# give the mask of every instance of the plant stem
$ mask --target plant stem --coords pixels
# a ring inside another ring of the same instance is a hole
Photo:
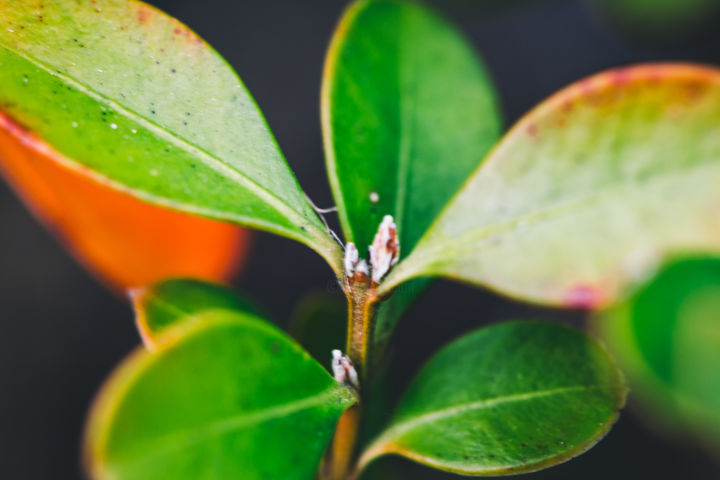
[[[349,289],[347,293],[349,309],[346,352],[360,376],[362,385],[366,385],[369,371],[369,357],[371,341],[377,298],[375,288],[356,281]],[[360,427],[360,421],[362,417],[362,405],[358,404],[347,410],[340,418],[329,450],[325,460],[324,477],[328,480],[347,480],[352,470]]]
[[[355,284],[348,295],[349,310],[349,314],[347,334],[347,354],[363,380],[368,376],[368,363],[370,346],[377,299],[374,288],[359,284]]]
[[[362,415],[360,405],[355,405],[347,410],[341,417],[338,423],[326,461],[326,470],[325,475],[328,480],[342,480],[346,479],[352,466],[359,429],[360,420]]]

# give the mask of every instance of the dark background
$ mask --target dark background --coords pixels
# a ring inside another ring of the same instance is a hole
[[[0,184],[0,479],[80,479],[78,450],[85,413],[97,388],[115,365],[140,342],[125,301],[110,294],[91,279],[33,219],[4,184]],[[262,108],[301,184],[316,202],[326,207],[332,203],[324,171],[318,111],[319,82],[326,45],[345,2],[334,0],[260,0],[240,2],[225,0],[158,0],[153,3],[189,24],[217,48],[236,68]],[[681,60],[720,64],[720,35],[710,25],[673,38],[637,39],[617,30],[584,3],[577,0],[525,2],[512,8],[479,9],[486,0],[444,1],[437,4],[466,31],[485,58],[497,84],[508,124],[554,91],[579,78],[612,66],[651,60]],[[720,468],[693,443],[655,436],[639,418],[627,410],[609,436],[590,452],[567,464],[523,478],[532,479],[720,479]],[[509,302],[490,293],[438,281],[406,316],[397,331],[393,370],[397,389],[440,344],[483,323],[510,317],[538,317],[577,320],[580,315],[540,310]],[[235,284],[260,302],[284,325],[298,300],[308,292],[333,289],[332,274],[317,255],[293,242],[258,233],[248,266]],[[457,478],[397,460],[411,479]]]

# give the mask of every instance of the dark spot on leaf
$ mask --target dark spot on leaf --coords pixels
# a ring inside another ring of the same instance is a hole
[[[151,110],[151,112],[153,115],[157,113],[156,112],[155,110]]]
[[[172,68],[174,69],[171,69],[171,73],[176,73],[176,69]]]

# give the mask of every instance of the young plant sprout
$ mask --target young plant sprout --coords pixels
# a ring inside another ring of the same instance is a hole
[[[126,359],[102,388],[88,417],[83,456],[88,475],[97,480],[183,479],[342,480],[369,478],[366,468],[381,456],[398,455],[432,468],[473,476],[516,474],[552,467],[588,450],[609,431],[626,399],[623,376],[603,347],[582,331],[551,322],[516,319],[472,331],[439,350],[416,375],[389,419],[373,438],[363,438],[371,403],[381,389],[378,368],[398,320],[432,277],[443,277],[494,290],[517,299],[555,307],[600,309],[622,297],[634,281],[673,251],[720,248],[720,117],[720,70],[687,64],[638,65],[597,74],[552,95],[504,134],[496,94],[486,68],[466,38],[450,22],[416,1],[358,0],[349,4],[332,38],[323,74],[321,115],[328,176],[336,207],[319,210],[302,190],[250,93],[221,56],[182,23],[137,0],[0,1],[0,160],[9,181],[52,223],[66,226],[74,243],[94,235],[43,192],[77,181],[152,209],[147,221],[173,214],[182,218],[169,229],[200,241],[179,252],[201,251],[197,264],[177,266],[181,253],[147,276],[130,275],[115,283],[133,289],[136,320],[144,345]],[[223,286],[195,279],[157,279],[161,276],[194,276],[222,280],[236,257],[236,226],[259,229],[303,243],[325,259],[348,299],[347,345],[327,345],[331,373],[248,302]],[[109,204],[78,188],[66,188],[61,197],[109,219]],[[137,242],[119,237],[128,265],[137,260]],[[329,228],[323,215],[337,212],[343,240]],[[639,252],[651,252],[629,275],[626,266]],[[90,257],[89,263],[103,273],[107,265]]]

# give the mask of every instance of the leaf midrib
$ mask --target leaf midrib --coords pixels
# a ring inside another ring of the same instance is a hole
[[[443,254],[454,250],[457,245],[482,241],[498,234],[512,232],[519,226],[538,220],[534,225],[550,220],[561,218],[565,215],[576,211],[583,206],[595,204],[595,200],[610,196],[619,191],[638,186],[626,182],[619,184],[613,184],[597,190],[592,195],[577,196],[564,199],[544,208],[529,212],[492,224],[478,227],[456,237],[437,243],[433,242],[432,246],[421,250],[421,244],[413,252],[413,257],[421,254],[423,260],[419,262],[406,271],[402,264],[397,267],[392,278],[385,282],[384,291],[391,289],[400,283],[416,276],[421,276],[424,268],[428,265],[441,261],[445,258]],[[653,176],[644,183],[645,188],[670,175],[687,174],[697,174],[698,170],[709,169],[717,169],[718,165],[711,163],[698,164],[696,169],[685,171],[674,169],[664,171]],[[411,265],[407,258],[406,265]],[[436,227],[432,226],[429,232]]]
[[[180,149],[194,155],[210,168],[244,186],[258,197],[287,218],[301,224],[307,224],[315,228],[311,220],[306,217],[279,197],[233,166],[188,140],[173,133],[153,121],[122,105],[106,95],[96,91],[91,87],[67,74],[55,70],[37,58],[17,50],[6,43],[1,43],[1,47],[34,65],[48,74],[57,78],[136,123],[157,136],[171,143]],[[264,222],[257,222],[258,226],[268,228]]]
[[[519,393],[455,405],[414,417],[407,421],[401,422],[393,426],[377,440],[374,444],[381,445],[410,431],[421,426],[429,423],[465,413],[469,411],[481,410],[509,403],[520,402],[555,395],[561,395],[569,392],[594,390],[603,388],[603,385],[581,385],[562,387],[551,389]],[[371,447],[367,450],[374,450],[378,447]]]
[[[211,438],[218,437],[271,420],[287,416],[322,405],[338,397],[338,386],[334,384],[325,390],[303,399],[241,414],[221,419],[197,428],[176,431],[163,436],[154,441],[143,443],[134,443],[131,451],[121,454],[113,459],[108,460],[108,468],[115,470],[121,470],[130,464],[135,465],[152,461],[153,459],[174,451],[186,449],[203,442]],[[144,452],[138,456],[136,452]]]

